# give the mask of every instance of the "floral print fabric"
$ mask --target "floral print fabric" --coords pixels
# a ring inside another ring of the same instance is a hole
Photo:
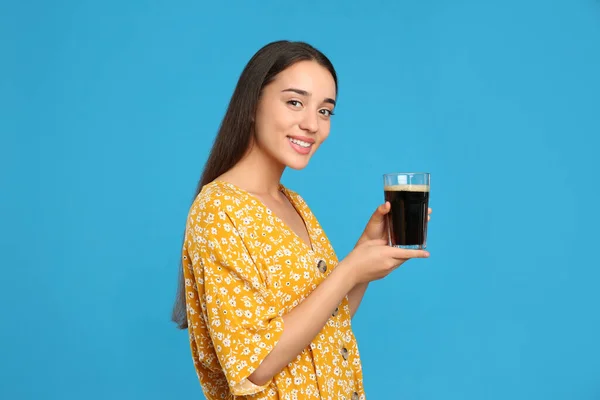
[[[267,384],[260,388],[247,379],[276,345],[284,329],[283,316],[294,308],[328,276],[338,263],[334,250],[318,222],[305,202],[298,194],[280,185],[280,189],[304,220],[310,239],[310,246],[303,241],[261,201],[247,192],[229,183],[216,181],[205,186],[192,204],[188,216],[182,256],[185,281],[190,344],[195,368],[207,399],[339,399],[355,400],[364,399],[361,364],[356,340],[351,329],[351,317],[347,297],[334,309],[325,327],[302,352]]]

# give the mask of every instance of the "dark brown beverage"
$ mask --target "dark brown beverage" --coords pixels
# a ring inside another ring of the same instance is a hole
[[[391,209],[387,216],[389,227],[391,245],[394,246],[410,248],[426,248],[429,192],[429,185],[395,185],[384,187],[385,195],[385,200],[391,203]]]

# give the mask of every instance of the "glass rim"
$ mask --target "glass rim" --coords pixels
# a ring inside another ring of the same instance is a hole
[[[399,172],[395,173],[387,173],[383,174],[384,177],[393,176],[397,176],[406,175],[410,176],[417,175],[430,175],[430,173],[428,172]]]

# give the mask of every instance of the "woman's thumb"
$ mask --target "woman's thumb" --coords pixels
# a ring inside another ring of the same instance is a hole
[[[389,213],[391,207],[389,202],[385,202],[385,203],[377,207],[372,217],[372,219],[374,219],[378,221],[383,221],[385,215]]]

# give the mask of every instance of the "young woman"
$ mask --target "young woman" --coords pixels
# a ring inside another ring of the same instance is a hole
[[[196,197],[189,211],[182,253],[182,276],[173,318],[181,328],[189,330],[192,356],[205,396],[209,399],[364,399],[361,364],[357,344],[351,328],[351,321],[370,281],[383,278],[408,259],[429,256],[426,251],[398,249],[387,245],[385,219],[390,204],[380,205],[373,214],[353,251],[340,262],[318,221],[300,195],[282,185],[280,180],[285,168],[302,169],[328,136],[337,94],[337,77],[332,64],[322,53],[305,43],[281,41],[266,45],[256,53],[242,72],[202,175]]]

